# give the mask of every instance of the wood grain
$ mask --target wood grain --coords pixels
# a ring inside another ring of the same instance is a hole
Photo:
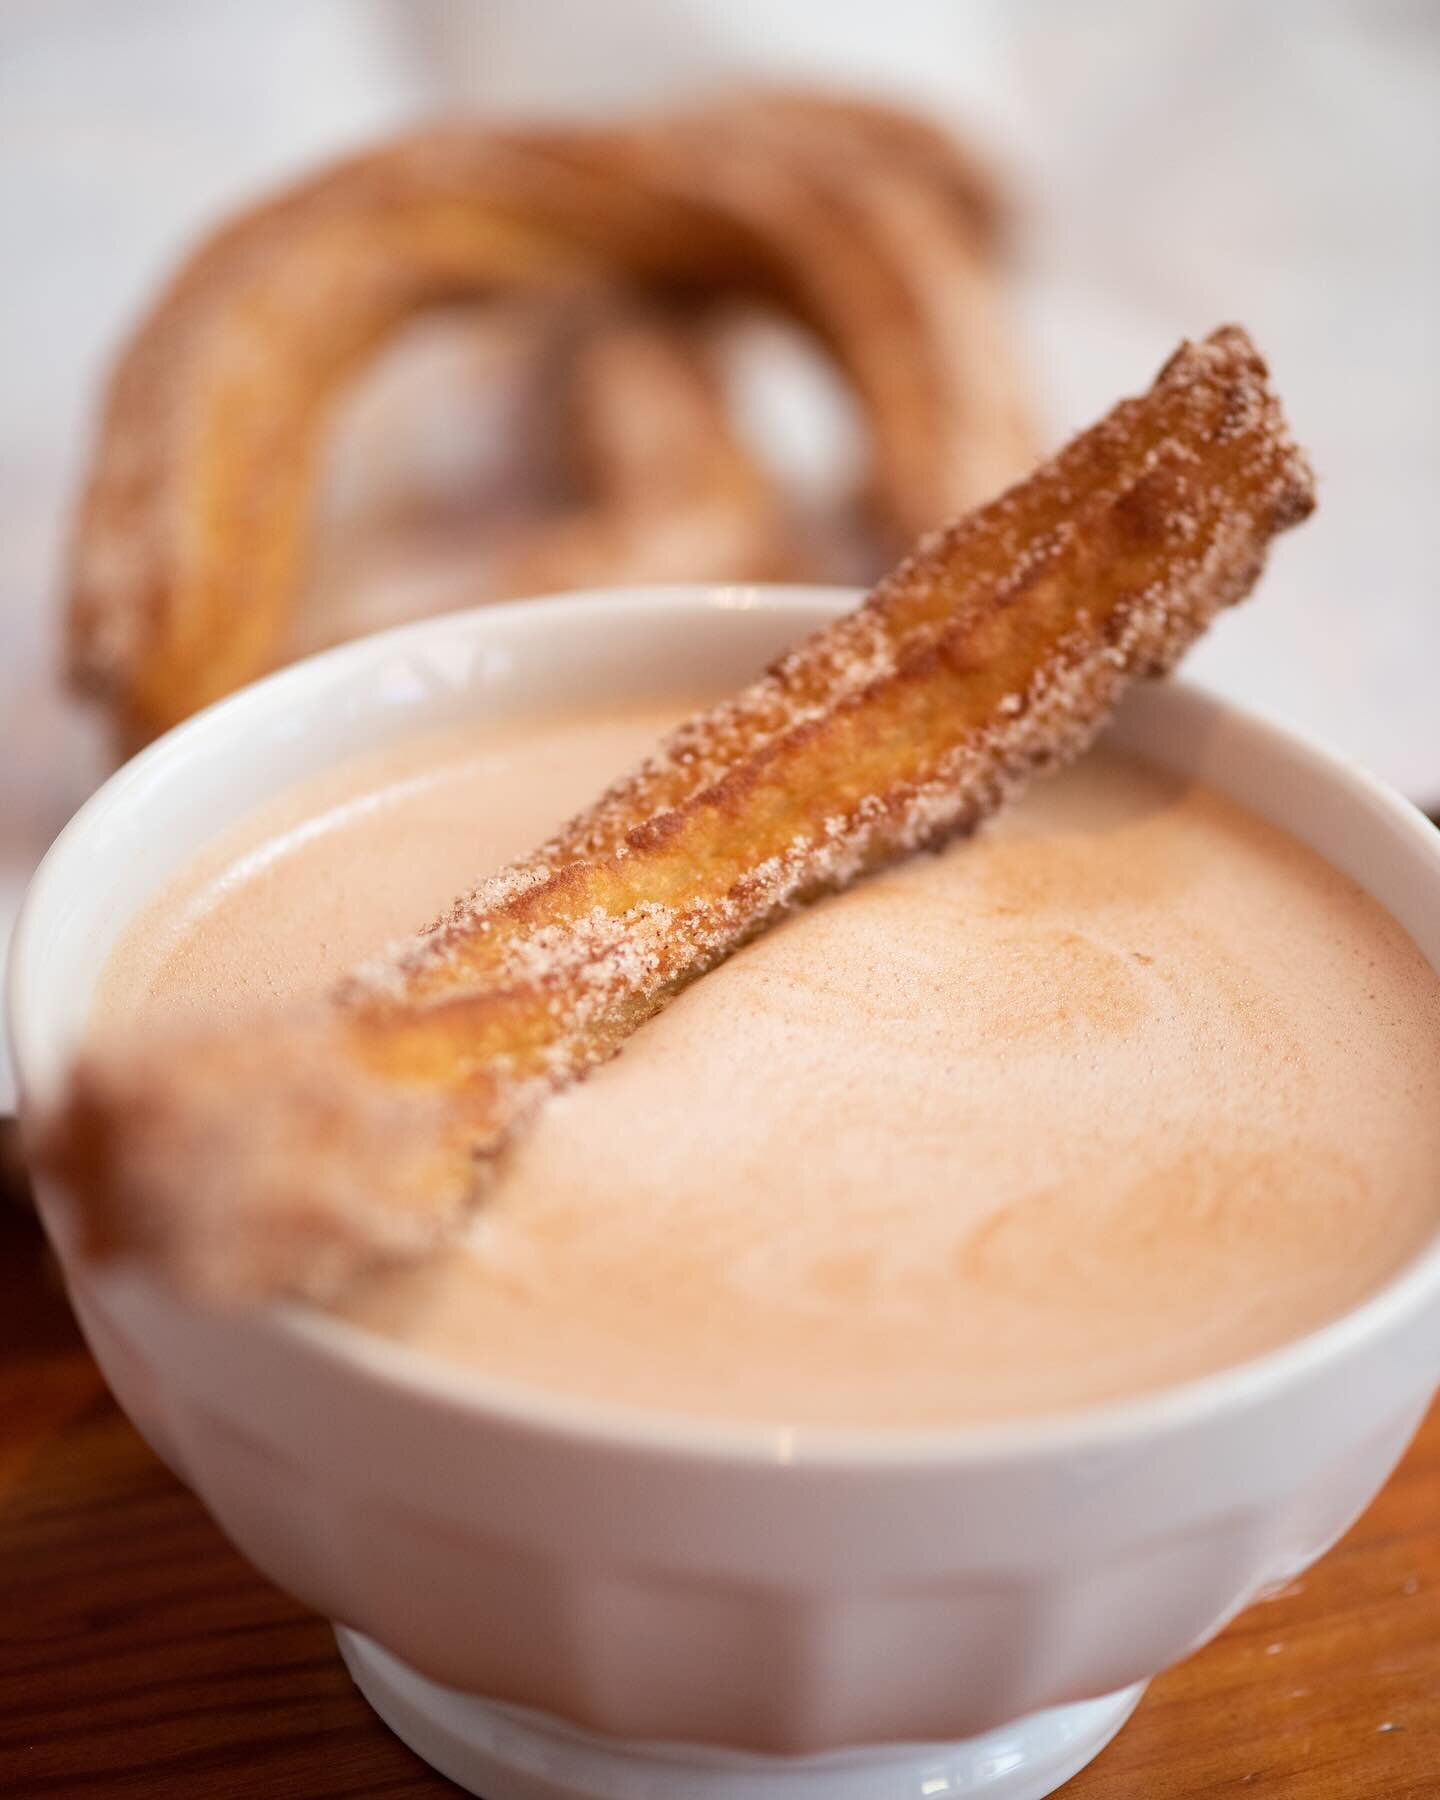
[[[146,1796],[148,1800],[232,1800],[263,1794],[310,1800],[456,1795],[460,1790],[429,1771],[380,1725],[350,1685],[325,1624],[268,1585],[229,1546],[195,1499],[157,1463],[114,1405],[77,1335],[28,1210],[0,1200],[0,1794],[19,1796]],[[1280,1599],[1251,1608],[1213,1645],[1156,1681],[1137,1715],[1102,1757],[1063,1791],[1072,1800],[1432,1800],[1440,1795],[1440,1409],[1436,1410],[1380,1499],[1345,1540]]]

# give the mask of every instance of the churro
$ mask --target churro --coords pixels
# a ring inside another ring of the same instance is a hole
[[[1178,350],[1147,395],[1127,401],[1004,496],[925,541],[858,609],[813,634],[749,689],[683,725],[653,759],[530,857],[483,883],[425,935],[355,975],[328,1003],[267,1020],[250,1032],[198,1033],[83,1059],[39,1155],[72,1194],[91,1254],[146,1257],[192,1291],[229,1301],[283,1293],[324,1296],[373,1263],[420,1254],[454,1236],[482,1198],[501,1149],[549,1092],[584,1074],[684,987],[782,915],[895,859],[975,827],[1035,774],[1063,765],[1086,747],[1132,680],[1165,673],[1220,609],[1243,598],[1258,577],[1271,539],[1312,510],[1313,484],[1248,337],[1234,326]]]

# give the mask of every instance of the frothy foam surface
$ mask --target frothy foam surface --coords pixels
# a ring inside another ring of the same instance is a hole
[[[513,1158],[464,1246],[423,1267],[374,1277],[340,1309],[360,1324],[495,1375],[645,1408],[794,1424],[923,1425],[1021,1416],[1154,1389],[1276,1346],[1354,1305],[1418,1250],[1440,1225],[1440,981],[1383,909],[1310,851],[1215,794],[1102,748],[970,843],[918,859],[789,921],[687,992],[584,1085],[558,1098]],[[98,1030],[174,1013],[222,1016],[320,989],[349,964],[443,910],[456,893],[537,841],[652,745],[681,708],[418,741],[351,764],[268,807],[207,850],[131,928],[110,963],[97,1004]]]

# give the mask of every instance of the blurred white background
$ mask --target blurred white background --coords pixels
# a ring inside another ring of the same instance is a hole
[[[512,116],[598,112],[663,101],[739,75],[823,78],[907,96],[988,141],[1010,172],[1024,215],[1017,303],[1038,400],[1055,439],[1147,381],[1178,338],[1237,317],[1268,352],[1294,422],[1323,477],[1320,515],[1281,550],[1261,601],[1227,622],[1193,658],[1192,671],[1329,739],[1424,801],[1440,803],[1440,525],[1440,361],[1434,325],[1440,303],[1440,5],[1427,0],[1183,0],[1148,8],[1123,0],[717,0],[383,0],[248,0],[202,6],[176,0],[8,0],[0,14],[0,880],[0,945],[28,869],[103,765],[86,724],[54,681],[55,621],[66,513],[83,458],[97,383],[119,335],[190,240],[226,208],[314,161],[437,110]]]

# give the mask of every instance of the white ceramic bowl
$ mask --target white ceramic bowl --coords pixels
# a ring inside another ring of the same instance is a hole
[[[139,1427],[262,1572],[350,1631],[342,1641],[358,1679],[404,1736],[492,1800],[566,1796],[1037,1796],[1070,1774],[1118,1727],[1143,1680],[1204,1642],[1242,1606],[1316,1558],[1369,1501],[1403,1450],[1440,1379],[1440,1242],[1353,1313],[1261,1360],[1137,1401],[1006,1426],[898,1433],[750,1429],[609,1412],[453,1370],[325,1318],[295,1311],[229,1318],[198,1311],[138,1272],[95,1272],[69,1254],[63,1194],[39,1195],[87,1335],[113,1389]],[[357,748],[460,718],[731,687],[851,597],[818,590],[723,588],[578,596],[454,615],[361,641],[289,669],[201,714],[120,770],[65,830],[34,880],[15,939],[9,1016],[25,1111],[54,1096],[116,932],[181,860],[253,804]],[[1301,837],[1379,897],[1440,969],[1440,836],[1403,801],[1339,761],[1202,693],[1173,683],[1136,692],[1114,729],[1155,761],[1201,776]],[[691,1752],[603,1744],[595,1732],[723,1747]],[[551,1714],[482,1706],[433,1683]]]

